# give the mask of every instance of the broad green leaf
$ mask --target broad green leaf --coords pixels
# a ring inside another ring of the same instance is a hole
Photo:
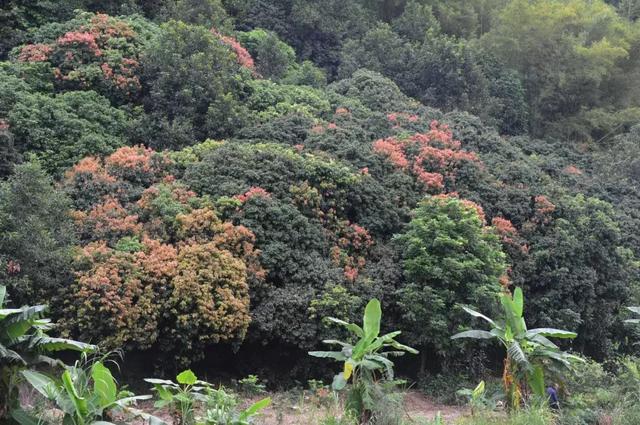
[[[168,389],[161,385],[157,384],[156,383],[155,388],[155,389],[157,393],[161,400],[168,402],[171,402],[173,399],[173,393]]]
[[[506,338],[505,334],[505,330],[501,328],[494,328],[490,330],[490,333],[497,338],[498,338],[501,340],[505,340]]]
[[[0,358],[4,363],[11,364],[19,364],[23,366],[27,366],[27,362],[23,359],[21,355],[13,350],[9,349],[0,343]]]
[[[534,366],[533,371],[529,376],[530,380],[530,385],[534,393],[540,397],[544,397],[545,393],[544,376],[543,368],[539,365]]]
[[[335,345],[339,345],[345,347],[351,347],[352,349],[352,345],[338,340],[324,340],[322,341],[324,344]]]
[[[392,340],[397,336],[398,336],[403,332],[399,331],[395,331],[386,334],[379,337],[383,342],[387,342]]]
[[[628,310],[634,313],[639,314],[640,314],[640,306],[631,306],[626,308],[628,309]]]
[[[332,384],[332,389],[336,391],[340,391],[346,387],[347,383],[347,382],[341,372],[340,374],[335,375]]]
[[[370,338],[372,335],[374,338],[378,336],[380,332],[380,326],[381,318],[382,314],[381,307],[379,300],[375,299],[370,300],[365,309],[363,321],[363,328],[365,337]]]
[[[23,425],[47,425],[47,422],[26,412],[26,411],[21,408],[11,410],[10,415],[18,424]]]
[[[312,351],[307,353],[309,354],[309,355],[314,357],[323,358],[332,358],[339,361],[345,361],[347,360],[347,356],[345,356],[342,352],[332,351]]]
[[[0,319],[3,319],[10,315],[17,313],[18,313],[22,310],[20,309],[0,309]]]
[[[463,310],[467,312],[469,314],[475,317],[480,318],[486,321],[492,325],[492,326],[496,326],[495,322],[491,319],[483,314],[469,308],[462,306]]]
[[[485,390],[485,382],[483,379],[475,388],[472,392],[471,394],[473,399],[476,400],[484,394]]]
[[[62,375],[62,384],[68,395],[73,403],[74,408],[79,416],[85,417],[88,411],[87,400],[83,397],[79,395],[75,386],[69,370],[65,370]]]
[[[471,330],[467,331],[461,332],[452,336],[451,339],[467,338],[480,339],[491,339],[495,337],[492,333],[482,330]]]
[[[529,330],[525,333],[525,338],[531,338],[536,335],[541,335],[545,337],[562,338],[572,339],[577,337],[577,333],[568,331],[550,328],[537,328]]]
[[[117,406],[123,408],[125,408],[130,405],[136,402],[137,401],[148,400],[152,399],[152,395],[140,395],[138,396],[133,396],[122,398],[119,399],[114,401],[111,406]]]
[[[364,332],[362,328],[356,324],[349,323],[339,319],[331,317],[329,317],[326,319],[334,323],[339,324],[345,327],[359,337],[364,337]]]
[[[0,307],[1,309],[4,304],[4,300],[6,296],[6,286],[1,286],[0,284]]]
[[[386,366],[382,363],[374,360],[368,359],[363,359],[360,363],[360,367],[362,367],[369,370],[376,370],[384,368]]]
[[[640,324],[640,319],[628,319],[624,321],[625,323],[634,324]]]
[[[372,356],[367,356],[368,359],[371,360],[378,362],[382,364],[383,364],[386,369],[387,375],[387,379],[392,380],[394,376],[393,368],[394,366],[393,362],[385,357],[378,355],[374,355]]]
[[[177,382],[183,385],[193,385],[197,382],[197,378],[195,374],[189,369],[182,372],[176,377]]]
[[[419,351],[413,348],[397,342],[398,341],[392,340],[387,344],[396,349],[405,351],[412,354],[417,354],[420,352]]]
[[[514,314],[518,317],[523,317],[524,300],[522,288],[518,287],[516,287],[513,296],[513,300]]]
[[[171,385],[175,386],[175,384],[173,381],[160,379],[152,378],[145,378],[144,381],[152,384],[167,385]]]
[[[116,401],[117,387],[114,379],[109,369],[104,366],[101,362],[95,362],[92,366],[91,370],[94,383],[94,392],[98,399],[101,407],[108,406]]]
[[[513,341],[514,337],[514,335],[512,329],[510,325],[508,325],[505,327],[504,338],[507,342],[509,342]]]
[[[509,356],[512,360],[521,365],[525,365],[528,364],[528,359],[518,342],[514,341],[509,346],[507,350]]]
[[[97,346],[89,344],[72,340],[60,338],[54,338],[46,336],[38,337],[37,342],[38,348],[42,350],[51,352],[56,351],[68,350],[90,352],[94,352]]]
[[[258,401],[245,410],[239,415],[239,419],[243,421],[248,419],[257,413],[261,410],[267,407],[271,404],[271,398],[265,398]]]
[[[30,370],[25,370],[21,372],[23,376],[32,387],[46,398],[50,399],[55,399],[59,392],[56,384],[54,380],[47,376],[39,372],[34,371]]]
[[[539,334],[538,335],[534,335],[531,339],[531,341],[533,341],[545,347],[552,349],[558,349],[558,346],[544,336]]]

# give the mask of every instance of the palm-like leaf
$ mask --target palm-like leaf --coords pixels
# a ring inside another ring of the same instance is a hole
[[[497,337],[489,331],[479,330],[470,330],[468,331],[461,332],[452,336],[451,339],[469,338],[476,339],[491,339]]]
[[[376,372],[383,373],[386,378],[392,380],[394,375],[393,370],[394,364],[388,357],[400,356],[406,352],[416,354],[417,350],[397,342],[394,338],[401,334],[399,330],[380,336],[382,310],[378,299],[371,299],[365,309],[362,327],[336,318],[327,318],[332,322],[343,326],[356,335],[359,339],[355,345],[336,340],[325,340],[324,343],[332,345],[339,345],[343,347],[341,351],[310,351],[309,355],[320,358],[331,358],[344,363],[344,370],[335,376],[332,386],[336,391],[345,388],[348,380],[353,376],[354,382],[363,370],[364,376],[373,377]],[[387,351],[390,347],[393,351]]]
[[[468,338],[479,339],[487,339],[496,338],[506,347],[507,359],[505,363],[505,373],[518,379],[523,379],[531,388],[535,394],[542,394],[541,387],[544,381],[544,368],[554,363],[563,367],[570,367],[572,363],[582,359],[559,350],[561,349],[547,338],[558,338],[571,339],[577,337],[576,333],[564,330],[549,328],[540,328],[528,330],[523,316],[524,308],[524,297],[521,288],[516,288],[513,295],[505,294],[500,294],[500,302],[503,312],[503,317],[500,323],[504,323],[504,327],[499,325],[497,321],[491,319],[476,311],[465,307],[465,311],[475,317],[483,319],[493,327],[490,331],[478,330],[470,330],[453,335],[452,339]]]
[[[628,310],[636,314],[640,315],[640,306],[631,306],[626,308],[628,309]],[[635,318],[633,319],[629,319],[625,320],[625,323],[634,324],[640,324],[640,318]]]
[[[43,305],[29,306],[18,308],[3,308],[7,292],[5,286],[0,286],[0,379],[0,394],[9,393],[11,389],[7,387],[21,369],[41,363],[45,363],[49,365],[54,365],[58,362],[46,354],[63,350],[92,351],[94,346],[71,340],[50,337],[45,333],[53,327],[49,320],[42,317],[47,307]],[[14,402],[0,396],[1,403]],[[0,412],[7,410],[5,405],[0,405]]]

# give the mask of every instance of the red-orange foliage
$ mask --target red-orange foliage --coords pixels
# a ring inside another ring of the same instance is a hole
[[[234,38],[230,36],[226,36],[221,34],[215,28],[211,28],[211,32],[219,38],[223,43],[231,48],[235,54],[238,62],[241,66],[255,72],[255,66],[254,61],[249,52]]]
[[[363,227],[356,224],[345,222],[341,222],[338,231],[338,237],[336,245],[331,250],[331,258],[334,263],[343,267],[344,271],[344,275],[347,280],[352,282],[356,280],[360,271],[366,264],[365,256],[373,244],[373,239],[367,230]]]
[[[18,60],[28,62],[50,62],[56,79],[62,83],[74,85],[81,87],[104,88],[107,92],[111,91],[120,96],[129,96],[137,94],[141,88],[139,76],[138,45],[137,34],[125,21],[102,14],[96,14],[90,19],[89,23],[67,32],[50,43],[31,44],[23,46],[18,56]],[[95,66],[99,67],[102,72],[100,76],[95,73]]]
[[[90,243],[83,248],[78,258],[81,269],[77,272],[77,279],[68,292],[66,318],[61,323],[68,331],[70,330],[87,340],[98,341],[105,346],[143,349],[151,347],[156,341],[159,335],[158,322],[162,312],[159,296],[176,269],[175,253],[170,247],[164,246],[155,241],[145,241],[148,252],[142,251],[134,253],[120,252],[108,247],[105,241]],[[161,264],[157,258],[163,258]]]
[[[249,323],[249,285],[265,278],[265,272],[260,265],[254,234],[245,227],[222,221],[208,202],[175,181],[167,173],[168,159],[150,149],[142,147],[121,148],[102,162],[95,158],[85,158],[66,174],[66,186],[73,188],[80,182],[103,182],[116,188],[117,198],[111,195],[73,213],[84,244],[77,262],[77,280],[69,290],[69,302],[64,326],[68,332],[102,341],[109,348],[120,347],[144,349],[157,345],[162,349],[170,350],[186,362],[196,360],[207,343],[243,339]],[[254,188],[246,196],[270,196],[265,191]],[[100,324],[93,327],[93,320],[99,320]]]
[[[534,215],[533,222],[540,224],[546,224],[550,223],[552,219],[552,215],[556,208],[555,204],[552,203],[547,197],[543,195],[539,195],[534,198]]]
[[[579,175],[583,174],[582,170],[581,170],[577,167],[574,165],[569,165],[563,169],[564,173],[571,175]]]
[[[473,153],[462,150],[460,141],[453,140],[452,134],[446,125],[439,125],[436,121],[432,121],[429,132],[423,133],[417,133],[408,138],[400,139],[393,137],[378,140],[373,143],[373,151],[385,157],[395,166],[400,169],[411,173],[422,183],[427,191],[436,193],[444,189],[445,178],[455,182],[457,168],[464,163],[479,163],[477,156]],[[388,118],[392,121],[398,120],[398,114],[389,114]],[[409,116],[410,121],[417,120],[417,117]]]
[[[250,198],[258,196],[259,197],[263,197],[268,198],[271,196],[269,192],[262,188],[258,187],[251,187],[248,191],[243,194],[234,196],[234,197],[242,203],[243,203],[250,199]]]
[[[517,235],[517,229],[513,225],[510,220],[505,219],[501,217],[494,217],[492,220],[492,225],[501,236],[505,237],[509,237]]]
[[[21,50],[18,57],[18,61],[25,62],[43,62],[48,60],[53,50],[51,46],[47,44],[38,43],[24,46]]]
[[[233,340],[241,340],[245,335],[250,322],[249,305],[249,287],[246,280],[246,268],[242,260],[234,257],[227,251],[221,249],[214,243],[183,245],[178,253],[178,266],[175,277],[172,281],[169,298],[165,307],[172,312],[172,316],[162,334],[168,338],[167,347],[182,354],[179,360],[189,363],[202,356],[201,351],[207,344]]]
[[[130,214],[120,203],[118,200],[112,197],[107,197],[103,202],[94,206],[88,213],[80,212],[75,215],[76,223],[82,234],[86,239],[92,240],[107,239],[112,241],[116,241],[124,236],[136,236],[141,234],[142,230],[142,226],[138,221],[138,216]]]

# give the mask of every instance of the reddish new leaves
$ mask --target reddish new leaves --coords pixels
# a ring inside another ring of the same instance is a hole
[[[125,21],[102,14],[96,14],[85,24],[65,33],[50,43],[30,44],[23,46],[18,56],[18,61],[33,62],[49,62],[53,68],[53,72],[59,84],[73,89],[82,88],[96,89],[111,97],[127,97],[137,94],[140,89],[138,54],[141,48],[142,41],[137,39],[137,34]],[[97,67],[101,72],[95,73]]]
[[[223,43],[231,48],[235,54],[237,59],[238,64],[245,68],[249,69],[250,71],[255,72],[255,66],[254,61],[250,54],[235,38],[228,36],[224,35],[219,32],[214,28],[212,28],[211,32],[220,39]]]
[[[339,222],[337,243],[331,250],[331,258],[334,263],[343,267],[345,279],[351,282],[355,281],[358,276],[360,271],[366,264],[365,256],[373,244],[373,240],[368,231],[364,228],[356,224],[345,222]]]
[[[247,228],[222,221],[208,202],[175,181],[167,171],[171,164],[167,157],[144,147],[125,147],[101,161],[95,158],[85,158],[66,174],[66,185],[72,196],[87,187],[108,187],[107,194],[74,213],[83,245],[77,259],[77,279],[68,292],[67,316],[64,325],[69,332],[95,340],[100,339],[108,347],[122,346],[133,349],[146,349],[156,345],[187,363],[195,360],[206,344],[215,342],[243,339],[249,324],[249,284],[264,279],[265,273],[259,263],[259,252],[254,247],[255,237]],[[267,192],[254,187],[246,196],[268,196]]]
[[[249,199],[256,196],[265,197],[267,198],[271,196],[268,191],[262,188],[258,187],[251,187],[248,191],[243,194],[234,196],[236,197],[234,198],[238,200],[242,203],[246,202]]]
[[[452,134],[446,125],[439,125],[436,121],[432,121],[429,132],[423,133],[417,133],[408,138],[391,137],[375,141],[373,145],[374,152],[387,158],[394,166],[415,176],[423,185],[428,192],[437,193],[444,189],[445,179],[455,181],[456,171],[464,163],[479,163],[477,156],[473,153],[462,150],[460,142],[453,139]],[[387,117],[392,121],[398,120],[398,114],[391,114]],[[417,117],[409,116],[409,121],[417,121]]]
[[[18,60],[22,62],[43,62],[48,60],[53,50],[53,47],[47,44],[37,43],[39,44],[33,44],[27,45],[22,48],[18,57]]]

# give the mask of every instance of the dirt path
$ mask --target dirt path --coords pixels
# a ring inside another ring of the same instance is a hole
[[[276,393],[272,406],[265,411],[258,423],[265,425],[315,425],[320,423],[321,419],[332,413],[338,417],[339,413],[331,407],[320,407],[316,406],[311,403],[301,406],[302,400],[299,402],[287,403],[279,398]],[[438,413],[449,423],[467,413],[467,409],[459,406],[450,406],[438,404],[418,391],[409,391],[406,396],[405,403],[405,414],[410,424],[413,420],[418,424],[420,420],[429,419],[434,419]]]
[[[417,391],[409,391],[406,396],[405,403],[405,408],[409,417],[412,418],[419,418],[434,419],[439,412],[444,420],[453,420],[465,415],[468,411],[465,407],[459,406],[451,406],[435,403],[432,399]]]

